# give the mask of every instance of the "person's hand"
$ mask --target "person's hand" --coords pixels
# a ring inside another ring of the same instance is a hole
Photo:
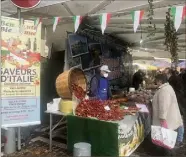
[[[168,126],[166,120],[160,120],[161,127],[168,129]]]
[[[85,97],[85,100],[89,100],[89,96],[87,94]]]

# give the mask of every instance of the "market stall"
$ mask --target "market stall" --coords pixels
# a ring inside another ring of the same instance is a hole
[[[73,150],[74,144],[80,142],[86,142],[91,144],[92,148],[92,155],[103,156],[128,156],[132,154],[141,143],[150,131],[151,117],[150,111],[151,113],[150,101],[151,95],[150,91],[138,91],[133,93],[129,93],[123,98],[119,98],[111,100],[104,101],[96,100],[87,100],[83,99],[84,92],[80,87],[73,85],[74,87],[72,88],[75,95],[80,100],[75,110],[75,115],[67,115],[67,126],[68,130],[67,137],[68,149],[71,153]]]
[[[127,51],[125,47],[118,47],[113,42],[113,46],[108,45],[109,39],[105,38],[106,42],[103,43],[103,36],[91,36],[91,34],[84,34],[80,30],[79,34],[67,33],[67,47],[65,64],[69,64],[70,69],[65,71],[58,76],[56,80],[56,90],[61,99],[60,103],[54,99],[52,104],[48,104],[48,109],[47,113],[50,113],[50,151],[52,148],[52,132],[57,126],[52,127],[52,114],[55,113],[60,112],[62,116],[67,118],[67,146],[69,151],[72,152],[75,143],[82,142],[90,143],[92,147],[92,155],[128,156],[138,147],[145,137],[150,131],[151,113],[150,100],[152,96],[150,92],[145,90],[128,93],[127,90],[131,85],[130,85],[132,70],[132,60],[131,56]],[[112,99],[106,100],[100,100],[97,98],[88,98],[87,95],[89,92],[91,80],[103,64],[110,68],[108,80],[110,83],[110,88],[112,92]]]

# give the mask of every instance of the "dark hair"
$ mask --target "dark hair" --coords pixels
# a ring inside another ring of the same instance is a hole
[[[176,70],[169,68],[164,69],[168,71],[168,74],[175,75],[177,75],[177,70]]]
[[[169,74],[173,74],[172,73],[173,70],[171,68],[167,68],[164,70],[167,70]]]
[[[167,76],[164,74],[158,74],[155,79],[157,81],[161,81],[163,84],[168,82]]]

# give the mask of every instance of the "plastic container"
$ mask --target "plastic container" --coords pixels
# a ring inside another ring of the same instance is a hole
[[[8,155],[8,154],[12,154],[12,153],[16,152],[16,139],[15,128],[9,128],[5,131],[6,143],[5,141],[4,153]]]
[[[74,144],[73,156],[75,157],[82,156],[90,157],[91,155],[91,145],[88,143],[81,142],[79,143]]]
[[[129,88],[129,92],[135,92],[135,88]]]

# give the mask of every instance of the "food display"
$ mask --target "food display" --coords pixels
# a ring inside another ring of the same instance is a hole
[[[86,92],[79,86],[75,84],[72,84],[71,87],[74,94],[77,98],[81,100],[85,98]]]
[[[123,119],[124,115],[124,111],[121,109],[120,109],[119,105],[113,104],[107,104],[108,102],[109,101],[92,100],[85,100],[81,102],[80,103],[76,109],[76,114],[77,116],[86,117],[92,117],[96,118],[100,120],[111,120],[109,121],[119,120]]]
[[[128,100],[133,102],[145,104],[148,104],[150,100],[151,100],[153,96],[151,91],[149,90],[144,90],[142,91],[138,91],[132,92],[127,95]]]
[[[104,100],[106,101],[93,99],[91,100],[86,100],[84,99],[85,95],[85,91],[80,87],[77,85],[73,84],[72,87],[74,94],[80,101],[80,102],[77,106],[75,112],[77,116],[86,117],[90,117],[100,119],[98,120],[115,121],[120,120],[124,118],[124,116],[129,114],[131,115],[136,114],[139,110],[139,108],[138,108],[134,105],[127,107],[125,107],[119,106],[123,103],[127,101],[127,100],[128,99],[124,98],[109,100]]]
[[[94,100],[85,100],[81,101],[79,105],[77,106],[76,110],[76,114],[77,116],[86,117],[92,117],[96,118],[100,120],[113,121],[115,121],[123,119],[125,115],[137,113],[139,109],[136,107],[132,107],[122,108],[118,102],[121,102],[118,100],[113,100],[104,101],[98,100],[92,99]]]

